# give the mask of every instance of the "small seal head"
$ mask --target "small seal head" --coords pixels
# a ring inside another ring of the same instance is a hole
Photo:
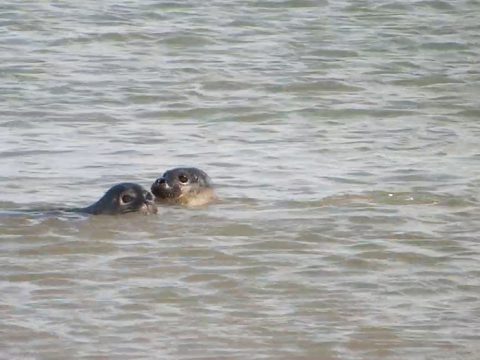
[[[100,200],[86,208],[82,209],[83,212],[96,215],[104,214],[109,215],[117,215],[134,212],[139,212],[143,214],[154,214],[158,212],[152,194],[139,185],[134,183],[121,183],[116,185],[115,185],[106,192]]]
[[[197,168],[191,167],[175,168],[167,171],[151,185],[151,190],[155,197],[157,202],[176,204],[191,206],[201,206],[211,202],[216,199],[210,178],[205,172]]]

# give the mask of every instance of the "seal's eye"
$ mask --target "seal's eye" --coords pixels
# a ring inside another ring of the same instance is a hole
[[[187,183],[188,181],[188,177],[186,175],[182,174],[181,173],[178,177],[179,181],[182,183]]]
[[[121,199],[123,203],[129,203],[133,201],[135,199],[130,195],[126,194],[122,196]]]

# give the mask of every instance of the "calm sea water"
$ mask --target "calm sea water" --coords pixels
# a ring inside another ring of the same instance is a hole
[[[3,1],[0,8],[0,359],[480,359],[480,1],[311,1],[307,0],[213,1]],[[134,181],[148,187],[165,169],[182,165],[198,166],[211,174],[223,202],[202,209],[162,207],[156,216],[91,217],[45,211],[58,207],[80,207],[93,203],[115,182]]]

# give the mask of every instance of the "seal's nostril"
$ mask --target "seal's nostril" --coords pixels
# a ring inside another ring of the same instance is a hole
[[[162,178],[158,178],[156,181],[157,184],[162,185],[160,184],[165,184],[166,182],[165,178],[161,177]]]

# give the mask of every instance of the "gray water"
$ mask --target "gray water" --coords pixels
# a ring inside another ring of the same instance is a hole
[[[479,1],[271,1],[43,1],[5,0],[0,8],[0,359],[480,359],[480,5]],[[201,208],[161,207],[155,216],[91,217],[46,210],[61,207],[89,206],[116,182],[135,181],[147,187],[166,169],[182,165],[199,166],[211,175],[222,202]]]

